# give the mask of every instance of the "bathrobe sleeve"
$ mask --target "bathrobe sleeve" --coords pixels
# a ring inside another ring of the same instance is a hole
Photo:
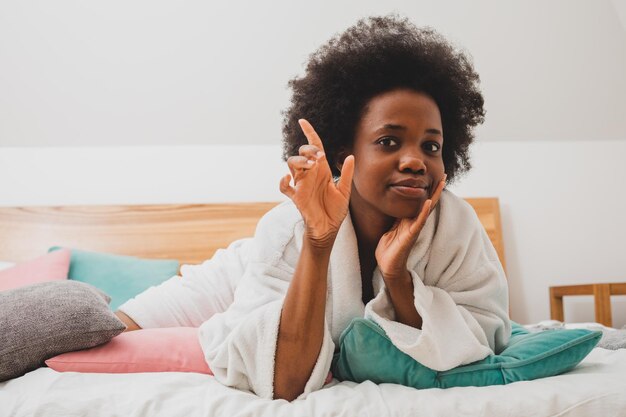
[[[183,327],[197,327],[217,313],[225,311],[233,302],[235,288],[244,273],[252,238],[248,238],[235,241],[229,245],[227,249],[219,249],[212,258],[198,265],[182,265],[180,276],[175,276],[157,286],[151,287],[119,307],[120,311],[124,312],[142,328]]]
[[[406,265],[413,279],[415,308],[424,321],[420,330],[395,321],[395,313],[388,293],[384,287],[366,307],[366,316],[380,324],[396,347],[422,364],[434,370],[442,371],[480,360],[493,353],[499,353],[507,344],[511,330],[508,314],[508,290],[505,275],[494,248],[471,206],[448,191],[442,194],[438,209],[429,218]]]
[[[275,356],[282,306],[299,258],[303,226],[300,214],[291,202],[286,202],[273,209],[260,220],[255,234],[247,268],[236,290],[233,304],[223,313],[215,315],[200,327],[200,341],[208,364],[219,382],[238,389],[250,391],[261,397],[271,399],[274,393],[274,374]],[[334,347],[327,322],[320,354],[301,397],[322,387],[331,365]]]

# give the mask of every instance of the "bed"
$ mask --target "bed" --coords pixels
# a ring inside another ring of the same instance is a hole
[[[500,386],[418,390],[393,384],[356,383],[334,381],[305,399],[292,402],[263,400],[251,394],[222,386],[210,375],[177,372],[122,374],[59,373],[49,368],[40,368],[23,376],[0,384],[0,416],[217,416],[440,416],[463,415],[500,416],[626,416],[626,349],[610,350],[595,348],[585,360],[572,371],[558,376]],[[178,259],[183,264],[201,262],[235,239],[252,235],[258,219],[277,203],[252,203],[246,204],[38,207],[0,207],[0,260],[18,262],[38,256],[51,246],[57,245],[150,258]],[[475,209],[504,264],[504,254],[497,199],[467,199]]]

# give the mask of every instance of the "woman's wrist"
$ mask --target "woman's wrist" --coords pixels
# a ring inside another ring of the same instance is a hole
[[[117,310],[114,314],[126,325],[126,329],[123,331],[129,331],[140,330],[141,328],[136,322],[123,312],[119,310]]]
[[[407,269],[406,265],[407,261],[403,259],[404,260],[399,261],[395,261],[386,267],[379,264],[379,268],[384,280],[386,284],[401,281],[406,281],[408,277],[409,283],[411,280],[410,275]]]
[[[412,288],[412,278],[409,271],[406,268],[401,271],[395,272],[385,273],[381,271],[385,284],[389,289],[394,288],[406,288],[409,284]]]
[[[321,256],[330,255],[336,239],[336,232],[323,237],[317,238],[311,238],[305,234],[303,240],[303,249],[309,250],[315,255]]]
[[[421,330],[422,324],[422,319],[416,309],[414,302],[414,287],[411,274],[406,268],[403,275],[389,279],[385,279],[385,284],[396,314],[396,321]]]

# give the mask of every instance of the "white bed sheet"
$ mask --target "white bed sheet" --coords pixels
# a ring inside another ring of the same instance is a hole
[[[0,416],[48,416],[52,417],[87,416],[166,416],[170,417],[215,416],[377,416],[446,416],[471,415],[500,417],[511,416],[626,416],[626,349],[612,351],[596,348],[575,370],[559,376],[501,386],[419,390],[391,384],[335,382],[301,400],[293,402],[263,400],[251,394],[227,388],[216,382],[213,377],[199,374],[173,373],[105,374],[59,373],[48,368],[41,368],[19,378],[0,384]]]

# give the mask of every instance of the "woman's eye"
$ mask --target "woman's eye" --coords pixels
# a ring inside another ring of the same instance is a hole
[[[397,144],[397,141],[394,139],[389,137],[385,137],[380,139],[379,139],[377,143],[378,143],[384,146],[384,147],[393,146]]]
[[[442,147],[436,142],[429,142],[424,145],[424,147],[430,152],[436,152]]]

